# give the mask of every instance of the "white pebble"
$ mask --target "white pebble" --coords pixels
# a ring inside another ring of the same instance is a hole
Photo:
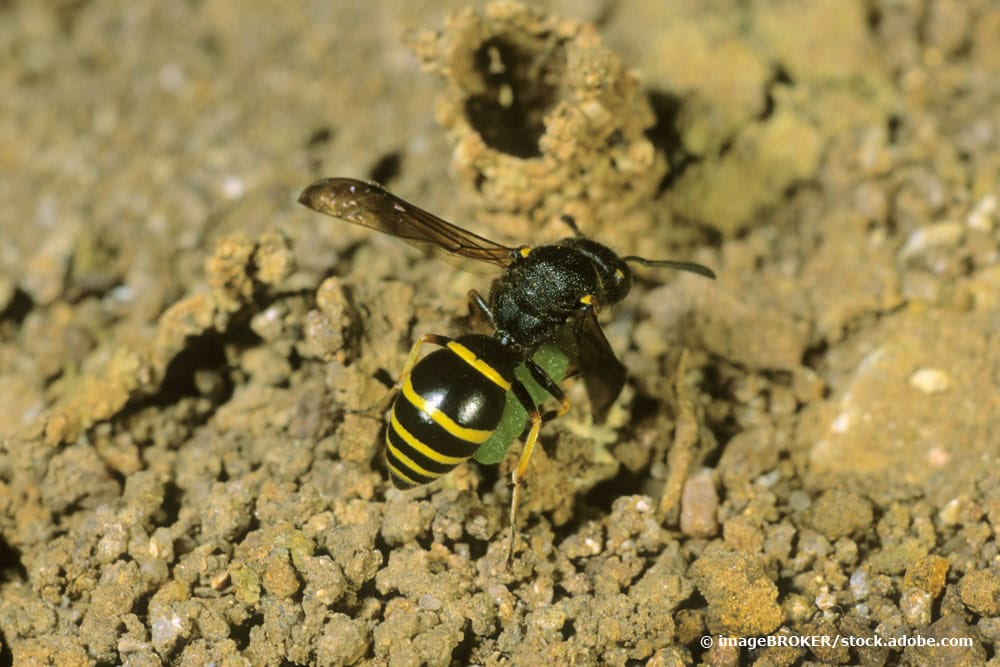
[[[987,194],[978,201],[967,217],[967,223],[970,228],[987,233],[992,232],[996,224],[998,207],[998,200],[996,196],[992,194]]]
[[[910,377],[909,384],[914,388],[928,395],[941,393],[948,390],[951,384],[951,380],[948,374],[943,370],[932,368],[922,368],[913,373]]]
[[[960,223],[954,222],[942,222],[923,227],[914,231],[909,237],[899,253],[900,259],[906,259],[914,256],[918,256],[933,248],[956,247],[961,241],[964,234],[964,229]]]

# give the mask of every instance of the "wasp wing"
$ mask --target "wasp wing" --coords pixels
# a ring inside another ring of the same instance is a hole
[[[395,196],[378,185],[348,178],[328,178],[312,184],[300,194],[298,201],[313,210],[400,238],[412,244],[422,246],[429,245],[450,254],[505,266],[511,263],[518,249],[502,245],[461,228]]]
[[[626,369],[617,358],[599,323],[594,309],[588,308],[578,315],[573,324],[576,352],[576,364],[585,384],[594,417],[595,422],[602,423],[606,420],[608,413],[620,394],[626,381]]]

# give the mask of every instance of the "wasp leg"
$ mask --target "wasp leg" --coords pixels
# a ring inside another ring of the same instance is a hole
[[[536,383],[546,390],[551,396],[560,402],[560,406],[557,410],[546,412],[542,417],[542,421],[545,422],[561,417],[567,413],[570,407],[570,402],[568,398],[555,381],[532,359],[528,359],[525,363],[526,367],[531,374]]]
[[[537,406],[524,386],[518,382],[511,387],[517,398],[529,415],[531,424],[518,464],[512,474],[512,492],[510,526],[510,538],[506,563],[508,567],[512,561],[516,536],[516,519],[520,493],[520,487],[536,443],[541,423],[564,415],[570,409],[570,401],[555,381],[533,359],[528,359],[525,364],[535,381],[560,403],[559,409],[541,415]]]
[[[425,342],[444,347],[454,339],[446,336],[434,334],[424,334],[413,345],[403,369],[396,382],[379,402],[364,411],[371,414],[380,416],[388,410],[419,358],[419,351]]]
[[[542,420],[541,414],[524,385],[518,382],[514,384],[512,388],[516,396],[528,413],[531,421],[531,427],[527,437],[517,466],[512,473],[512,490],[510,524],[510,537],[505,567],[509,567],[512,562],[517,532],[516,524],[517,512],[520,495],[520,487],[537,440]]]

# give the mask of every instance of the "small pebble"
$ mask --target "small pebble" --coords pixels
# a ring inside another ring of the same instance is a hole
[[[972,570],[962,578],[959,586],[961,598],[966,607],[975,613],[985,617],[991,617],[1000,614],[1000,576],[988,569]]]
[[[906,259],[921,255],[933,248],[945,248],[957,246],[962,240],[964,233],[964,227],[958,222],[942,222],[923,227],[913,232],[899,252],[899,258]]]
[[[969,214],[967,218],[967,225],[974,230],[991,233],[996,225],[998,209],[998,200],[996,196],[992,194],[988,194],[980,199]]]
[[[419,606],[423,609],[433,611],[440,609],[441,603],[438,598],[429,594],[426,594],[419,597]]]
[[[683,534],[693,537],[710,537],[718,534],[719,528],[716,517],[718,506],[718,499],[711,471],[703,469],[690,476],[684,484],[681,501],[680,528]]]
[[[909,379],[910,386],[928,395],[943,393],[949,389],[951,384],[951,380],[948,374],[943,370],[932,368],[922,368],[913,373]]]
[[[788,500],[789,506],[793,511],[800,512],[809,508],[812,502],[812,500],[809,494],[800,490],[790,492]]]
[[[903,613],[907,623],[912,628],[923,628],[930,624],[933,598],[927,592],[917,588],[910,588],[904,592],[900,599],[900,608]]]
[[[864,600],[870,593],[870,582],[868,573],[863,570],[856,570],[851,576],[849,582],[849,586],[852,594],[855,600]]]
[[[826,611],[836,606],[837,602],[835,595],[828,592],[823,592],[815,597],[815,604],[818,609]]]

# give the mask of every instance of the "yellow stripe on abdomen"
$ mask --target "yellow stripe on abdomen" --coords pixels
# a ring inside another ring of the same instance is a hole
[[[392,463],[393,462],[386,457],[386,462],[390,470],[390,474],[399,480],[403,482],[404,487],[414,487],[419,486],[424,482],[416,481],[411,478],[402,470]],[[395,486],[399,487],[398,482]]]
[[[430,406],[424,398],[417,394],[412,385],[411,379],[408,375],[402,387],[402,395],[417,409],[427,415],[439,426],[455,438],[474,444],[481,444],[492,436],[493,431],[489,430],[476,429],[464,427],[458,424],[435,406]],[[436,454],[428,457],[436,460],[442,455]],[[419,442],[414,438],[414,442]]]
[[[473,352],[463,345],[453,340],[447,344],[448,349],[474,368],[478,372],[487,378],[505,392],[511,390],[511,384],[502,377],[495,369],[482,359],[477,357]]]
[[[442,474],[426,470],[415,462],[392,444],[391,440],[387,439],[387,446],[392,455],[402,464],[407,472],[412,472],[425,477],[435,478]],[[398,467],[390,463],[397,473],[401,472]],[[400,475],[405,477],[408,481],[412,481],[407,475]]]
[[[390,428],[412,449],[428,459],[444,465],[456,466],[464,461],[469,457],[454,457],[445,455],[435,450],[422,442],[413,435],[398,421],[395,409],[393,409],[390,416]],[[441,473],[425,471],[414,464],[413,469],[417,472],[431,476],[437,476]],[[398,455],[398,448],[392,447],[394,453]]]

